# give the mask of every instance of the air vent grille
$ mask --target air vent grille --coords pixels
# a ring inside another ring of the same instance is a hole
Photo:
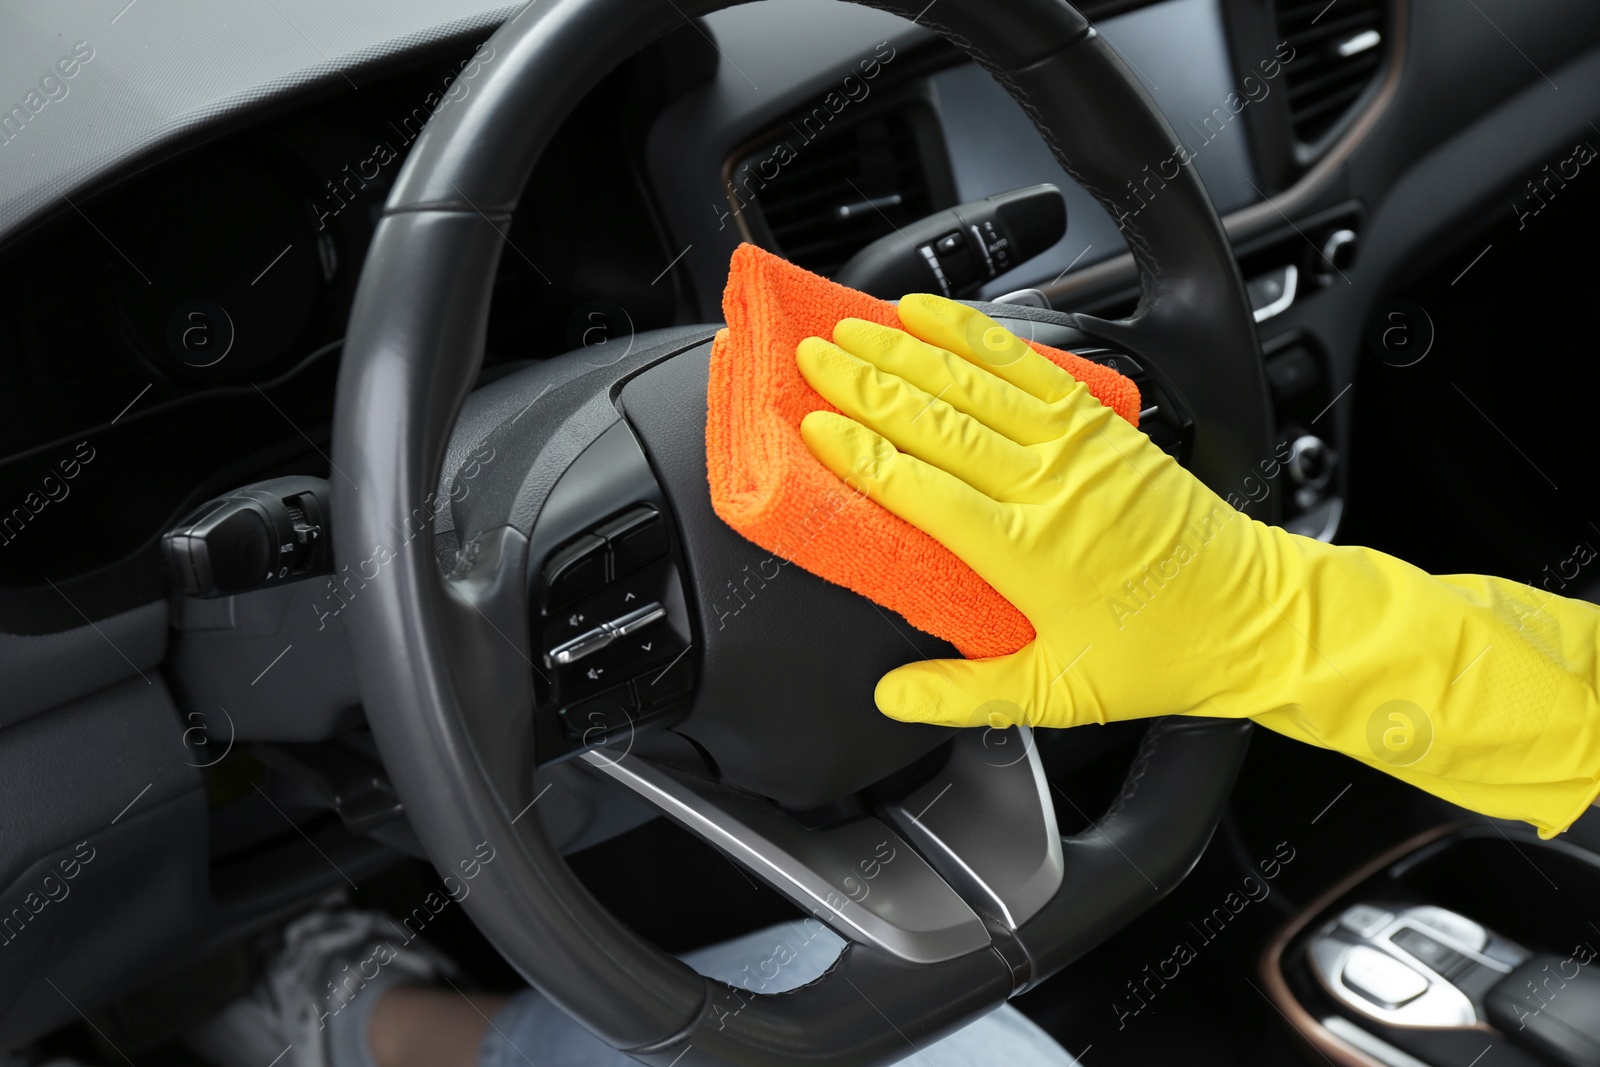
[[[807,141],[808,128],[794,127],[796,135],[785,140],[793,155],[780,165],[776,141],[751,154],[733,170],[732,196],[759,211],[780,255],[823,276],[833,273],[860,249],[901,226],[922,218],[936,211],[915,123],[905,113],[889,112],[860,119],[845,126],[834,125]]]
[[[1274,0],[1279,37],[1294,49],[1293,59],[1283,67],[1294,134],[1301,142],[1312,146],[1332,131],[1346,116],[1378,74],[1383,61],[1388,23],[1387,0]]]

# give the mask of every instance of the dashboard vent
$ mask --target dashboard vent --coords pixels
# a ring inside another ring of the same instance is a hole
[[[906,113],[889,112],[863,118],[846,126],[830,126],[807,141],[809,129],[792,126],[796,134],[785,139],[793,154],[784,165],[774,164],[777,141],[742,159],[730,175],[735,206],[748,197],[745,209],[757,208],[778,254],[822,276],[832,274],[857,251],[900,226],[919,220],[937,210],[916,125]]]
[[[1284,66],[1291,120],[1295,135],[1303,144],[1315,145],[1343,120],[1377,76],[1385,54],[1384,39],[1388,25],[1387,0],[1273,0],[1279,36],[1294,49],[1294,58]]]

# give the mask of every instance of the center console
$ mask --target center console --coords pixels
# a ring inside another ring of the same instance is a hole
[[[1442,827],[1413,840],[1356,872],[1312,904],[1277,935],[1262,959],[1267,993],[1302,1037],[1333,1064],[1368,1067],[1525,1067],[1600,1065],[1600,929],[1590,920],[1600,913],[1600,856],[1568,840],[1543,841],[1531,832],[1492,825]]]

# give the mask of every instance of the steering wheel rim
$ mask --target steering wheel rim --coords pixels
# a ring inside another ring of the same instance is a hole
[[[536,818],[523,819],[535,797],[528,734],[516,717],[530,703],[525,532],[511,522],[480,532],[471,566],[445,580],[430,549],[433,511],[452,428],[480,367],[493,278],[510,215],[537,159],[573,105],[618,62],[688,18],[732,5],[726,0],[640,5],[634,0],[540,0],[509,20],[492,39],[495,58],[470,95],[437,113],[406,161],[375,234],[357,292],[340,371],[334,440],[334,550],[340,564],[375,561],[380,572],[351,603],[349,627],[359,682],[379,749],[418,836],[443,874],[480,870],[464,908],[522,975],[600,1037],[650,1063],[879,1063],[956,1027],[1072,961],[1171,888],[1197,860],[1219,817],[1248,739],[1248,722],[1167,719],[1151,729],[1119,798],[1093,831],[1063,841],[1063,871],[1055,896],[1026,922],[1009,928],[986,914],[990,945],[935,963],[913,963],[870,945],[852,944],[824,978],[782,997],[754,996],[702,977],[634,934],[597,904],[566,866]],[[1136,214],[1120,216],[1142,278],[1140,309],[1119,323],[1076,316],[1078,330],[1135,351],[1187,352],[1163,368],[1188,400],[1199,426],[1192,469],[1221,492],[1238,485],[1271,444],[1265,379],[1244,286],[1216,213],[1192,167],[1181,167]],[[933,20],[921,3],[871,3],[935,29],[976,58],[1022,103],[1069,174],[1110,208],[1109,190],[1177,151],[1178,139],[1131,71],[1073,7],[1056,0],[943,0]],[[479,841],[492,844],[496,861],[474,865]],[[669,353],[641,353],[640,366]]]

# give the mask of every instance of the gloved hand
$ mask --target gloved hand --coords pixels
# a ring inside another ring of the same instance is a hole
[[[802,422],[802,438],[820,460],[848,483],[945,544],[1026,615],[1038,633],[1034,642],[1009,657],[912,663],[886,675],[875,690],[879,710],[897,719],[961,726],[1068,726],[1174,713],[1247,718],[1299,740],[1342,752],[1465,808],[1534,823],[1547,838],[1567,826],[1600,794],[1600,698],[1596,694],[1600,609],[1489,576],[1433,576],[1373,549],[1325,544],[1266,525],[1240,513],[1093,397],[1083,386],[981,312],[942,298],[915,294],[898,305],[906,333],[858,320],[842,320],[830,341],[809,337],[797,350],[801,373],[844,415],[815,411]]]

